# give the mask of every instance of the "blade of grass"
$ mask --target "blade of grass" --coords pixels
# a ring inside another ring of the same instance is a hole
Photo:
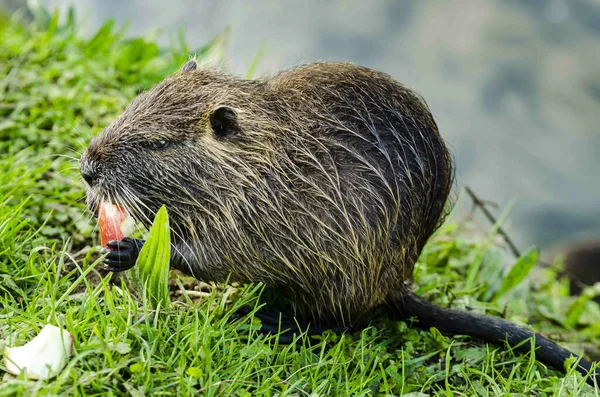
[[[128,272],[133,284],[138,292],[145,291],[153,308],[169,306],[169,299],[168,278],[170,258],[170,232],[168,214],[167,208],[163,205],[159,210],[156,215],[150,230],[148,237],[141,250],[135,266]]]
[[[250,79],[252,79],[256,72],[258,66],[263,57],[266,50],[267,45],[267,41],[263,41],[252,61],[250,66],[246,74],[245,78],[249,80]]]

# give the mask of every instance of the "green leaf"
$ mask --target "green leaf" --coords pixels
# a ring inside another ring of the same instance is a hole
[[[600,283],[596,283],[594,286],[590,287],[584,289],[582,294],[570,305],[567,311],[566,324],[571,327],[575,326],[578,322],[580,318],[584,311],[587,302],[593,299],[600,294]]]
[[[164,307],[168,306],[170,302],[169,297],[168,278],[170,258],[170,230],[167,208],[163,205],[159,210],[156,215],[147,239],[142,248],[139,255],[135,266],[129,271],[129,276],[134,286],[142,296],[145,295],[149,298],[150,303],[153,308]]]
[[[492,301],[496,301],[514,288],[522,282],[536,265],[539,255],[539,251],[535,248],[529,248],[517,261],[503,280],[499,290],[496,292]]]
[[[190,367],[186,370],[186,374],[194,378],[199,378],[203,375],[203,371],[201,368],[195,367]]]

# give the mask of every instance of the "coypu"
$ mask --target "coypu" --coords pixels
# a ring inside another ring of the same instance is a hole
[[[300,66],[260,80],[242,80],[213,70],[198,68],[193,60],[152,89],[139,95],[109,127],[93,140],[79,162],[81,173],[88,185],[88,206],[94,212],[102,199],[125,207],[136,219],[147,225],[163,203],[169,209],[173,245],[172,266],[203,281],[261,282],[288,295],[298,317],[317,326],[349,328],[364,326],[376,308],[385,308],[401,320],[414,316],[422,327],[433,326],[446,333],[467,335],[493,342],[507,341],[512,347],[534,336],[538,360],[560,370],[571,353],[544,337],[502,319],[442,308],[417,297],[410,289],[414,264],[427,240],[443,221],[453,180],[452,158],[423,99],[384,73],[346,63],[322,63]],[[127,238],[109,243],[105,263],[114,272],[133,267],[143,242]],[[577,370],[587,375],[591,364],[581,359]],[[523,343],[520,350],[529,351],[528,343]]]

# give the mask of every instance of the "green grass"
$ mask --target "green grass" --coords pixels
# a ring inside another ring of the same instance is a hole
[[[240,305],[256,305],[261,287],[206,286],[174,275],[172,305],[157,313],[130,292],[125,280],[107,276],[98,264],[97,231],[83,204],[84,188],[77,171],[77,159],[87,142],[113,119],[139,91],[147,89],[180,66],[192,52],[207,56],[212,46],[191,52],[181,41],[171,50],[159,49],[152,41],[140,38],[125,40],[109,22],[91,38],[81,38],[71,17],[63,26],[54,17],[39,14],[36,27],[23,27],[0,21],[0,347],[24,344],[47,323],[63,326],[75,336],[74,356],[58,378],[37,382],[9,376],[0,362],[0,395],[61,395],[352,396],[425,395],[458,396],[533,395],[542,396],[599,395],[573,370],[566,375],[537,363],[532,355],[513,354],[509,349],[463,337],[449,338],[434,330],[422,331],[408,323],[382,318],[365,331],[341,336],[326,334],[321,342],[309,345],[303,338],[298,345],[278,345],[276,338],[258,335],[248,317],[232,322],[229,317]],[[566,282],[557,280],[557,267],[532,269],[535,253],[529,252],[517,262],[503,255],[493,231],[481,233],[467,220],[455,217],[436,234],[421,257],[415,274],[420,294],[440,304],[498,315],[520,323],[530,323],[533,327],[579,353],[600,339],[600,307],[589,299],[593,291],[580,298],[569,297]],[[222,37],[211,44],[218,47],[224,41]]]

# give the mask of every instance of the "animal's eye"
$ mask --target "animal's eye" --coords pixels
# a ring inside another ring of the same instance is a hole
[[[169,146],[169,141],[165,139],[159,139],[157,140],[144,143],[144,146],[150,149],[155,150],[160,150],[164,149]]]

